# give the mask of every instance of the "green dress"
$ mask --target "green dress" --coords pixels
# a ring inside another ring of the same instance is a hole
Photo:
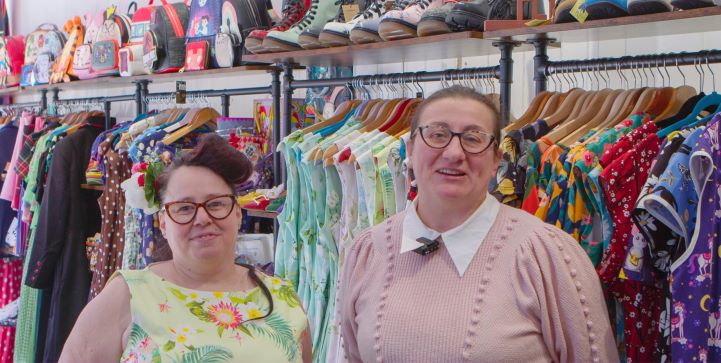
[[[202,362],[302,362],[300,337],[309,324],[293,287],[282,279],[257,273],[272,294],[274,309],[268,318],[250,321],[246,320],[264,316],[269,308],[269,302],[259,287],[244,291],[222,292],[201,291],[181,287],[164,279],[147,269],[141,270],[119,270],[111,279],[121,274],[129,287],[132,322],[129,338],[120,362],[175,362],[179,363]]]

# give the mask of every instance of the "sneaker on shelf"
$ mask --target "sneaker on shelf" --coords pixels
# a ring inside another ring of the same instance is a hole
[[[386,12],[385,4],[385,0],[372,0],[363,12],[359,13],[348,22],[331,22],[325,25],[319,36],[320,42],[329,47],[342,46],[350,45],[352,43],[350,37],[351,32],[355,25],[362,21],[366,21],[379,18]]]
[[[269,52],[263,48],[263,42],[267,35],[271,31],[285,31],[302,19],[306,12],[305,1],[303,0],[287,0],[286,5],[283,11],[283,16],[282,20],[279,24],[268,30],[257,29],[250,32],[245,41],[245,48],[253,54]]]
[[[350,33],[350,41],[356,44],[363,44],[379,42],[383,41],[379,34],[379,25],[384,16],[379,17],[358,21],[353,27]],[[391,9],[387,11],[400,10],[404,10],[409,3],[409,0],[397,0],[392,3]]]
[[[446,17],[446,24],[455,31],[483,31],[485,20],[489,19],[489,15],[491,11],[491,1],[487,0],[482,0],[478,1],[460,2],[454,5],[452,9]]]
[[[452,30],[450,26],[446,23],[446,19],[455,5],[458,3],[458,0],[444,0],[444,4],[439,8],[427,10],[422,16],[417,26],[417,33],[419,37],[450,33]]]
[[[336,0],[313,0],[308,11],[301,20],[286,31],[270,31],[263,42],[263,47],[268,50],[277,52],[282,51],[286,51],[301,50],[302,48],[299,42],[299,37],[304,30],[311,28],[317,28],[322,29],[323,26],[337,16],[341,4]]]
[[[378,33],[383,40],[387,41],[417,37],[417,26],[424,12],[434,9],[439,8],[443,5],[443,0],[416,0],[411,3],[403,10],[396,10],[390,11],[383,16],[378,29]]]

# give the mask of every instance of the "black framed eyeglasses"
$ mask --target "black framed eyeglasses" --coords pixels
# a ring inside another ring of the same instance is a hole
[[[466,152],[473,154],[478,154],[483,152],[496,142],[494,136],[479,130],[470,130],[462,132],[454,132],[444,125],[426,125],[417,128],[417,131],[421,136],[426,145],[432,148],[439,149],[445,148],[449,145],[453,138],[457,136],[459,138],[462,149]]]
[[[207,200],[201,203],[197,203],[186,201],[171,202],[164,204],[164,208],[171,220],[178,224],[188,224],[192,222],[196,216],[198,209],[202,207],[210,217],[216,220],[222,220],[228,217],[235,207],[236,201],[234,195],[222,195]]]

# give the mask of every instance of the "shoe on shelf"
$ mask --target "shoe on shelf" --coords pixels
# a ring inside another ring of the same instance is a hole
[[[350,45],[351,43],[350,34],[355,25],[362,21],[366,21],[379,18],[386,12],[385,1],[381,0],[373,0],[366,8],[363,12],[359,13],[348,22],[331,22],[325,25],[319,36],[320,42],[329,47],[342,46]]]
[[[451,27],[446,22],[446,18],[453,8],[458,2],[458,0],[444,0],[444,4],[439,8],[427,10],[422,16],[417,26],[417,35],[420,37],[443,34],[452,32]]]
[[[668,12],[672,11],[672,6],[669,0],[628,0],[628,10],[629,14],[633,16],[637,15],[641,15],[657,13]]]
[[[260,29],[254,30],[246,37],[245,44],[246,49],[252,53],[264,53],[268,52],[263,47],[263,42],[267,35],[271,31],[285,31],[302,19],[306,12],[305,0],[286,0],[286,5],[282,13],[283,17],[279,24],[268,30],[262,30]]]
[[[379,34],[379,25],[384,16],[379,16],[381,17],[358,21],[353,27],[350,33],[350,40],[356,44],[363,44],[381,42],[383,41]],[[392,4],[391,8],[386,11],[402,10],[407,7],[411,0],[395,0]]]
[[[417,26],[424,12],[434,9],[439,8],[443,5],[443,0],[417,0],[412,2],[403,10],[396,10],[390,11],[383,16],[378,28],[378,33],[383,40],[387,41],[417,37]]]
[[[483,31],[485,20],[489,19],[489,15],[491,11],[491,3],[487,0],[479,0],[481,1],[467,2],[460,2],[454,5],[452,9],[446,17],[446,24],[455,31]]]
[[[303,49],[299,43],[299,38],[303,30],[316,28],[321,29],[327,23],[336,17],[340,7],[340,3],[336,0],[313,0],[308,11],[301,20],[286,31],[270,31],[263,42],[263,48],[273,52],[299,50]]]
[[[319,38],[324,27],[328,24],[336,22],[345,23],[345,16],[342,7],[345,5],[353,4],[353,1],[345,0],[336,0],[337,5],[339,5],[338,14],[332,22],[324,24],[320,24],[320,26],[307,28],[300,35],[298,41],[302,48],[307,50],[314,49],[327,48],[328,46],[320,41]]]

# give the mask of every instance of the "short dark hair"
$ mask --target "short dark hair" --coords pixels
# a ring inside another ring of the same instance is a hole
[[[501,126],[500,121],[500,114],[494,102],[489,97],[478,92],[471,88],[457,85],[439,90],[421,102],[414,114],[411,120],[411,135],[415,137],[415,132],[419,124],[422,112],[431,104],[436,101],[449,98],[454,99],[466,99],[478,102],[488,107],[491,111],[493,118],[493,135],[498,143],[500,143]]]
[[[196,166],[208,168],[213,172],[221,177],[235,193],[235,187],[243,183],[252,175],[253,169],[251,161],[241,152],[232,147],[225,139],[215,133],[210,133],[202,136],[198,145],[190,151],[177,156],[173,161],[160,175],[157,179],[158,185],[158,195],[160,200],[163,201],[166,189],[174,171],[181,167],[188,166]]]

